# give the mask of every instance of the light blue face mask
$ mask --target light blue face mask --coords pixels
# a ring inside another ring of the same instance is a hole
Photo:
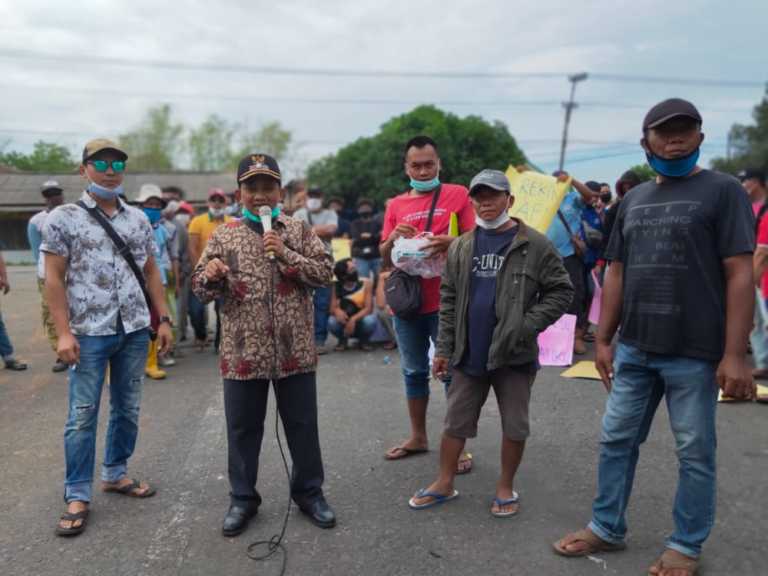
[[[162,210],[158,208],[149,208],[145,207],[143,210],[152,225],[159,223],[162,217]]]
[[[672,159],[665,159],[648,152],[646,154],[648,163],[655,172],[663,176],[670,178],[681,178],[686,176],[692,172],[698,161],[700,153],[700,149],[698,148],[690,154],[683,157]]]
[[[252,213],[245,207],[243,207],[242,212],[244,217],[252,221],[257,223],[261,223],[261,218],[257,215]],[[276,206],[272,208],[271,216],[273,220],[279,216],[281,212],[280,206]]]
[[[90,182],[86,189],[90,193],[102,200],[115,200],[118,196],[123,194],[123,186],[122,184],[113,189],[110,189],[99,185],[93,182]]]
[[[426,181],[416,180],[412,178],[410,182],[411,187],[418,192],[427,192],[432,190],[438,187],[440,184],[439,176],[438,178],[437,176],[431,180]]]

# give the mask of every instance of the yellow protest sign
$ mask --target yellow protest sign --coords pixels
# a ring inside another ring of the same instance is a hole
[[[580,361],[562,373],[561,376],[565,378],[576,378],[596,380],[601,380],[600,374],[597,370],[596,365],[594,361]]]
[[[344,238],[332,238],[331,244],[334,261],[338,261],[342,259],[351,257],[351,240]]]
[[[510,182],[514,203],[510,211],[510,216],[520,218],[528,225],[542,233],[546,233],[570,185],[570,177],[567,181],[561,182],[554,177],[532,171],[519,172],[514,166],[510,166],[506,173]]]

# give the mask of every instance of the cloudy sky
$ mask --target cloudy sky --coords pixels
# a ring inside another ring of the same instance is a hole
[[[586,71],[591,77],[578,85],[566,167],[579,178],[614,181],[623,169],[644,159],[637,143],[643,114],[654,102],[675,95],[693,100],[702,112],[706,137],[702,160],[725,154],[727,129],[735,122],[749,122],[752,107],[761,99],[768,76],[768,1],[752,0],[671,2],[667,0],[602,1],[574,0],[373,1],[245,0],[171,2],[94,0],[0,0],[0,145],[27,152],[35,140],[57,141],[77,150],[92,135],[115,136],[136,126],[149,106],[169,102],[177,119],[193,126],[212,113],[253,128],[275,119],[291,130],[300,147],[294,162],[297,166],[331,152],[361,136],[374,134],[383,122],[422,103],[432,103],[462,116],[472,114],[504,122],[531,160],[546,170],[556,168],[563,120],[562,102],[569,94],[568,74]]]

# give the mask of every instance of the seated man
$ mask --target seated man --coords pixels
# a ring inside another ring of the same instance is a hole
[[[328,324],[329,330],[338,340],[337,351],[344,351],[347,347],[347,341],[350,337],[358,339],[361,350],[369,351],[373,349],[369,341],[375,330],[377,319],[373,311],[373,281],[369,278],[359,278],[355,263],[351,258],[344,258],[336,263],[334,271],[337,281],[333,287],[331,300],[330,315]]]

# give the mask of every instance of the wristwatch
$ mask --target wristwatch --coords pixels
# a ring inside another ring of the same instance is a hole
[[[172,327],[173,323],[170,317],[168,316],[161,316],[159,319],[159,324],[167,323],[168,325]]]

